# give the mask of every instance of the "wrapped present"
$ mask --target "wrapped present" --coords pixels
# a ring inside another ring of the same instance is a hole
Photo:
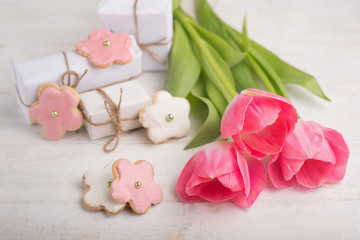
[[[115,84],[121,80],[139,76],[142,72],[142,65],[141,63],[142,53],[132,36],[133,42],[130,48],[132,54],[132,58],[130,62],[124,65],[116,64],[106,68],[95,67],[87,58],[74,51],[69,51],[21,63],[16,64],[13,66],[19,98],[19,104],[29,124],[33,123],[29,116],[29,106],[36,101],[38,87],[45,82],[60,84],[63,76],[67,74],[65,77],[66,81],[71,78],[69,82],[76,81],[76,77],[82,76],[86,72],[81,81],[77,84],[76,89],[79,93],[111,84]]]
[[[117,33],[124,32],[134,35],[136,37],[138,44],[143,51],[143,69],[146,71],[163,71],[167,69],[167,64],[169,52],[171,48],[173,33],[172,2],[171,0],[124,0],[120,1],[116,0],[102,0],[99,5],[97,11],[99,16],[100,26],[107,28]]]
[[[150,104],[152,100],[140,85],[138,80],[132,80],[101,89],[95,90],[80,94],[80,107],[83,112],[85,120],[84,124],[90,137],[92,140],[115,135],[119,136],[121,132],[127,131],[141,127],[139,120],[139,112],[146,106]]]

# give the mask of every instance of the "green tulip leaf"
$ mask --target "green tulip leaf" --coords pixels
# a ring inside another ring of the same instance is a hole
[[[206,74],[208,78],[219,90],[227,101],[231,101],[236,94],[236,90],[234,80],[230,68],[223,59],[220,55],[208,42],[201,38],[200,34],[196,30],[193,24],[188,24],[187,17],[183,12],[179,11],[174,12],[175,19],[179,21],[182,25],[187,33],[191,42],[192,47],[201,65],[203,70]]]
[[[208,42],[219,54],[225,61],[228,65],[229,67],[233,67],[243,60],[247,53],[233,48],[227,41],[215,34],[198,25],[193,24],[195,25],[193,25],[202,38],[204,40]]]
[[[204,71],[208,77],[208,78],[222,94],[227,101],[230,102],[236,94],[236,90],[234,80],[231,71],[229,67],[217,52],[205,41],[201,41],[199,45],[196,45],[195,51],[198,57]]]
[[[324,94],[315,77],[296,68],[283,61],[277,56],[262,46],[253,41],[250,40],[249,47],[249,52],[246,58],[249,62],[249,66],[256,74],[258,78],[262,80],[265,86],[269,91],[280,95],[287,96],[286,91],[282,83],[289,84],[295,84],[304,87],[312,93],[326,100],[331,100]],[[214,12],[209,5],[206,0],[196,0],[197,5],[197,17],[200,25],[212,32],[220,36],[234,47],[238,46],[244,51],[246,51],[247,45],[246,41],[247,37],[246,20],[244,21],[243,32],[242,34],[237,31],[233,28],[222,21]]]
[[[216,15],[208,4],[206,0],[196,0],[196,16],[198,21],[200,25],[212,32],[225,39],[227,38],[226,33],[223,28],[224,27],[221,21]]]
[[[205,96],[203,83],[199,81],[196,85],[192,90],[190,96],[189,94],[188,99],[191,105],[191,110],[192,114],[195,114],[202,124],[200,128],[194,137],[185,147],[185,149],[190,149],[198,147],[211,142],[218,138],[220,135],[220,129],[221,117],[218,112],[216,108],[211,101],[207,98]]]
[[[251,43],[253,48],[271,65],[274,70],[279,76],[283,83],[290,84],[294,84],[299,85],[305,88],[315,95],[328,101],[331,101],[325,94],[322,90],[315,77],[296,68],[283,61],[277,56],[265,48],[253,41]]]
[[[228,103],[226,100],[215,86],[210,80],[206,81],[206,92],[208,97],[212,102],[222,117],[227,107]]]
[[[182,0],[172,0],[173,11],[179,8],[181,4]]]
[[[249,38],[248,37],[246,20],[246,16],[245,15],[243,22],[243,29],[242,31],[243,43],[242,45],[243,51],[247,51],[249,50],[250,42]]]
[[[236,89],[237,89],[237,92],[241,92],[243,90],[248,88],[252,88],[259,89],[259,87],[257,83],[254,80],[253,74],[250,68],[246,62],[245,61],[241,61],[240,63],[231,69],[234,77]]]
[[[260,66],[270,80],[270,81],[272,85],[275,89],[276,91],[275,93],[284,97],[289,98],[286,90],[284,85],[279,76],[273,68],[268,61],[266,61],[261,54],[257,52],[253,47],[250,51],[251,54]]]
[[[267,62],[257,51],[250,47],[247,58],[252,68],[259,78],[261,79],[268,91],[285,97],[288,97],[285,87],[281,81],[280,77],[277,74]],[[245,34],[241,34],[237,31],[231,27],[227,27],[226,30],[228,33],[230,38],[235,42],[242,48],[249,48],[249,40],[247,35],[246,24],[246,19],[245,17],[244,22],[243,30],[245,31]]]
[[[201,72],[201,67],[199,62],[194,54],[187,36],[184,30],[181,25],[175,21],[175,31],[173,43],[170,55],[169,65],[168,70],[167,77],[165,85],[165,89],[169,92],[174,96],[186,97],[188,95],[198,79]]]

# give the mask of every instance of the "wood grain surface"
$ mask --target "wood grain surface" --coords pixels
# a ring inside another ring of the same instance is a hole
[[[78,133],[68,133],[61,141],[51,142],[45,140],[38,125],[28,126],[16,104],[15,80],[11,69],[11,64],[72,49],[78,41],[86,38],[90,31],[98,26],[96,11],[98,0],[55,1],[37,0],[0,0],[0,239],[278,239],[360,239],[360,41],[360,0],[304,0],[300,1],[272,0],[208,0],[217,12],[226,21],[240,30],[243,16],[247,13],[249,36],[275,52],[285,60],[314,75],[333,102],[322,101],[299,87],[288,87],[293,101],[303,119],[316,121],[325,126],[336,129],[342,133],[351,150],[346,176],[342,182],[312,190],[293,189],[277,190],[270,187],[261,193],[258,199],[250,209],[242,209],[229,202],[218,204],[205,203],[183,204],[176,195],[175,186],[179,175],[186,162],[198,149],[187,151],[182,150],[193,134],[183,139],[175,140],[159,145],[152,144],[146,137],[146,131],[142,129],[122,135],[117,150],[107,155],[102,149],[108,138],[91,142],[84,128]],[[155,168],[155,179],[163,188],[164,200],[161,204],[150,209],[148,213],[140,216],[127,209],[114,216],[109,216],[104,212],[91,211],[83,207],[81,200],[85,188],[81,182],[83,172],[90,168],[103,168],[109,161],[125,157],[132,161],[147,159]],[[141,82],[150,94],[163,87],[166,73],[145,73]],[[193,0],[184,0],[183,7],[193,13]]]

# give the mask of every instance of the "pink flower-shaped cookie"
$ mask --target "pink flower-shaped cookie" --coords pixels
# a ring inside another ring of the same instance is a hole
[[[132,54],[129,49],[132,44],[132,39],[129,34],[123,33],[119,34],[113,33],[107,29],[99,29],[101,30],[94,29],[90,34],[88,40],[84,40],[80,42],[76,45],[76,51],[80,54],[87,57],[92,64],[97,67],[105,68],[110,66],[114,63],[120,64],[124,64],[129,63],[132,59]]]
[[[38,100],[30,106],[30,116],[32,120],[42,126],[45,137],[50,140],[57,140],[64,136],[66,131],[74,131],[80,128],[83,123],[83,114],[78,110],[79,96],[75,89],[65,86],[60,87],[53,83],[43,83],[38,89]]]
[[[139,214],[143,214],[147,212],[151,206],[151,204],[155,205],[161,203],[163,196],[162,191],[159,185],[153,180],[154,174],[152,165],[146,161],[142,160],[133,163],[126,159],[121,159],[116,161],[113,165],[113,172],[115,179],[111,186],[111,194],[114,199],[119,202],[123,203],[128,202],[131,207],[135,212]]]

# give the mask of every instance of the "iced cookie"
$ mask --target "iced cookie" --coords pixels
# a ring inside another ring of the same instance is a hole
[[[87,57],[92,64],[97,67],[104,68],[111,66],[114,63],[120,64],[124,64],[129,63],[132,59],[132,54],[129,49],[132,44],[132,39],[129,34],[123,33],[119,34],[113,33],[107,29],[99,29],[101,30],[94,29],[90,34],[88,40],[84,40],[80,42],[76,45],[76,51],[80,54]]]
[[[158,91],[155,96],[152,105],[148,106],[141,111],[139,115],[139,119],[142,124],[144,128],[147,128],[148,134],[148,138],[152,141],[157,144],[162,143],[172,138],[180,138],[185,136],[189,133],[190,129],[190,122],[189,118],[190,106],[189,102],[184,98],[171,96],[169,92],[163,91]]]
[[[88,170],[84,173],[83,178],[83,183],[87,189],[83,196],[83,204],[88,208],[94,210],[100,210],[104,209],[109,215],[113,215],[121,211],[126,207],[126,203],[120,203],[115,201],[111,196],[110,191],[110,187],[114,178],[112,171],[113,161],[101,169]]]
[[[131,207],[135,212],[139,214],[143,214],[147,212],[150,208],[152,204],[155,205],[159,204],[162,201],[163,195],[162,191],[160,187],[154,180],[154,173],[153,168],[151,164],[144,160],[138,161],[133,163],[126,159],[121,159],[116,161],[113,165],[112,169],[115,179],[111,185],[111,194],[112,198],[118,202],[123,203],[128,202]]]
[[[43,132],[46,138],[50,140],[57,140],[63,137],[67,131],[74,131],[80,128],[83,124],[83,114],[78,110],[79,96],[75,89],[67,86],[60,87],[53,83],[43,83],[38,89],[38,101],[32,104],[29,111],[31,119],[42,126]]]

